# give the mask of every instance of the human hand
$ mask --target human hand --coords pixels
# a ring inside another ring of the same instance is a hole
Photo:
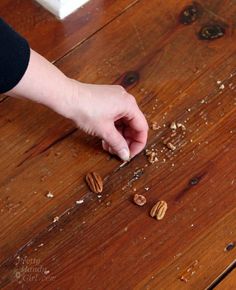
[[[128,93],[126,91],[123,87],[116,85],[95,85],[82,83],[72,80],[74,87],[73,94],[69,95],[65,97],[67,112],[65,115],[69,116],[77,125],[80,128],[88,134],[100,137],[103,140],[102,143],[104,150],[108,151],[112,154],[118,155],[122,160],[126,161],[138,154],[145,146],[147,141],[148,125],[146,120],[139,108],[134,97]]]
[[[29,64],[24,75],[18,84],[11,90],[7,94],[14,97],[25,98],[41,103],[49,107],[58,113],[73,120],[80,128],[89,134],[102,138],[103,142],[103,148],[113,154],[117,154],[122,159],[126,161],[138,154],[146,146],[148,128],[147,121],[138,106],[134,97],[126,92],[123,87],[115,85],[92,85],[79,82],[67,77],[57,68],[36,52],[31,49]]]

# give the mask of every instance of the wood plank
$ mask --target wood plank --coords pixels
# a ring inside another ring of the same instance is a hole
[[[215,289],[218,290],[230,290],[235,288],[236,286],[236,270],[234,270],[228,275],[227,276]]]
[[[225,37],[213,42],[201,42],[195,35],[210,14],[208,9],[200,20],[191,26],[181,26],[178,22],[178,16],[187,1],[180,5],[172,1],[161,5],[154,0],[148,5],[142,1],[58,63],[61,69],[75,78],[102,83],[117,83],[128,70],[139,71],[140,81],[131,88],[150,122],[156,120],[161,127],[159,131],[150,132],[149,144],[158,147],[160,161],[152,166],[147,165],[146,156],[140,155],[127,166],[119,169],[119,161],[106,159],[106,155],[100,151],[98,141],[88,137],[92,149],[82,142],[84,135],[77,131],[61,142],[53,143],[74,126],[44,108],[9,100],[1,104],[5,116],[13,108],[14,121],[9,125],[1,122],[0,128],[5,146],[1,150],[4,160],[0,169],[7,173],[1,180],[1,197],[5,207],[1,220],[2,232],[0,245],[2,266],[0,270],[1,286],[10,289],[22,282],[24,287],[40,289],[41,284],[30,281],[14,280],[15,274],[19,272],[25,277],[23,266],[24,257],[37,258],[49,273],[40,273],[39,279],[45,278],[43,284],[44,289],[78,289],[78,282],[82,289],[100,287],[106,290],[112,282],[114,289],[137,289],[161,287],[190,287],[194,285],[201,289],[210,283],[232,259],[233,251],[227,253],[223,250],[233,237],[235,214],[235,164],[231,161],[235,155],[235,44],[235,35],[227,33]],[[95,168],[106,178],[105,190],[100,200],[88,191],[83,181],[85,172]],[[186,135],[173,138],[178,150],[173,154],[163,147],[161,137],[169,136],[168,124],[174,120],[182,121],[187,127]],[[166,219],[159,224],[147,216],[149,208],[159,197],[168,201],[169,208]],[[145,193],[145,187],[151,187],[146,194],[148,198],[147,206],[139,209],[130,202],[133,192]],[[178,278],[195,260],[197,256],[199,268],[186,285]],[[43,194],[47,189],[55,193],[56,198],[49,202]],[[133,176],[138,169],[145,171],[139,179],[133,181]],[[12,164],[7,158],[7,146],[11,146]],[[198,186],[189,186],[189,182],[197,176]],[[81,197],[85,199],[83,205],[75,205],[75,201]],[[31,126],[27,125],[35,118],[41,118]],[[52,223],[54,216],[60,216],[59,222]],[[226,3],[216,7],[223,12]],[[218,80],[223,81],[224,89],[219,88]],[[26,134],[31,143],[24,146]],[[111,43],[108,50],[103,49],[105,43]],[[45,132],[46,125],[52,122],[51,128]],[[19,130],[16,126],[20,120],[22,125]],[[123,51],[119,48],[119,43],[124,44]],[[19,106],[25,110],[23,117]],[[180,270],[167,272],[172,268]],[[148,43],[147,48],[140,45]],[[73,152],[80,155],[73,157]],[[30,114],[34,108],[35,115]]]
[[[95,275],[105,288],[111,281],[116,289],[127,286],[127,289],[132,289],[132,284],[127,284],[127,279],[114,279],[112,272],[120,269],[121,273],[125,273],[124,269],[131,264],[132,268],[129,279],[130,283],[137,283],[137,275],[141,279],[143,275],[150,271],[149,265],[155,266],[158,270],[153,269],[150,284],[154,276],[160,279],[165,286],[169,280],[174,279],[180,284],[179,276],[192,262],[192,257],[197,257],[202,267],[197,277],[193,277],[191,283],[196,283],[199,287],[199,279],[202,274],[204,263],[208,267],[214,277],[212,271],[213,265],[209,265],[209,258],[204,254],[209,253],[211,258],[214,254],[220,259],[215,262],[222,264],[221,252],[224,256],[225,264],[233,255],[225,255],[224,249],[229,238],[233,234],[235,213],[234,206],[235,199],[233,185],[229,193],[228,184],[225,184],[225,189],[220,186],[226,175],[229,181],[234,177],[235,168],[229,168],[223,177],[219,170],[231,155],[231,148],[222,154],[222,148],[220,148],[215,160],[211,155],[210,162],[215,166],[209,166],[208,173],[199,184],[198,190],[189,191],[191,195],[174,201],[190,178],[188,170],[189,165],[187,161],[179,174],[182,180],[178,179],[179,185],[171,189],[169,182],[176,174],[168,161],[163,165],[165,172],[170,174],[170,178],[163,180],[163,176],[159,169],[160,179],[152,173],[157,170],[151,166],[147,168],[144,177],[146,182],[137,181],[135,185],[138,192],[143,192],[146,185],[152,187],[148,192],[149,206],[158,198],[165,198],[169,203],[168,219],[164,221],[164,225],[157,228],[156,222],[147,217],[147,208],[142,212],[128,201],[132,192],[132,188],[123,193],[120,189],[120,176],[113,177],[110,183],[106,185],[105,198],[104,202],[100,203],[89,202],[89,196],[86,197],[86,205],[65,213],[60,222],[55,228],[49,228],[34,240],[27,250],[18,252],[20,258],[27,256],[40,259],[42,265],[46,265],[53,275],[59,273],[56,277],[55,284],[72,289],[76,289],[76,280],[73,273],[78,273],[80,284],[88,286],[91,276]],[[201,168],[201,162],[206,169],[204,158],[209,152],[203,145],[194,162],[195,165],[191,176]],[[226,123],[215,129],[218,131],[218,138],[222,141],[224,146],[230,146],[235,147],[228,138],[222,140],[222,128],[230,124]],[[171,269],[166,265],[169,258],[178,271],[172,272],[165,277],[159,275],[159,271],[165,273],[164,269]],[[192,151],[185,146],[186,153],[185,161],[191,159]],[[209,181],[213,189],[210,196],[206,189],[206,184],[209,188]],[[222,205],[230,216],[221,220],[225,213],[222,209]],[[227,191],[228,195],[227,201],[222,194],[219,200],[220,193]],[[103,265],[105,271],[98,275],[97,270]],[[129,259],[124,259],[132,248],[132,254]],[[129,176],[130,168],[121,174]],[[212,139],[216,138],[211,132],[207,132]],[[97,265],[89,271],[85,270],[92,265]],[[122,180],[123,185],[128,184],[128,180]],[[22,269],[20,263],[14,270]],[[191,254],[186,257],[185,252],[189,250]],[[108,192],[112,192],[112,196],[106,197]],[[141,160],[137,165],[143,164],[145,160]],[[140,230],[139,224],[143,224],[143,230]],[[196,243],[197,247],[191,244],[192,240]],[[68,249],[64,253],[62,257],[62,249]],[[153,257],[149,252],[154,252],[156,256]],[[103,239],[98,234],[102,231]],[[109,268],[112,260],[113,268]],[[97,263],[100,258],[102,265]],[[53,288],[50,282],[48,288]],[[200,235],[205,229],[204,236]],[[207,272],[207,279],[211,278]],[[199,235],[202,239],[196,240]],[[181,244],[178,242],[184,237]],[[189,249],[193,246],[194,252]],[[36,290],[38,285],[33,284]],[[218,242],[214,245],[216,237]],[[215,142],[210,142],[214,147]],[[118,187],[118,192],[113,190]],[[19,259],[16,255],[15,262]],[[180,262],[181,256],[184,262]],[[175,161],[176,167],[179,162]],[[85,260],[89,261],[88,266]],[[108,204],[109,200],[113,204]],[[4,277],[2,272],[0,277]],[[58,265],[59,261],[63,262]]]
[[[121,14],[127,9],[133,6],[138,0],[116,0],[110,1],[94,0],[89,2],[72,14],[63,20],[58,19],[33,0],[1,0],[0,5],[1,17],[4,19],[25,37],[29,40],[31,47],[51,61],[54,61],[58,59],[74,48],[77,44],[82,42],[115,18]]]
[[[132,6],[135,5],[138,0],[131,0],[107,1],[95,0],[91,1],[63,20],[58,19],[33,0],[2,0],[0,3],[1,17],[6,21],[29,41],[31,47],[52,62],[54,62],[59,59],[99,30]],[[0,94],[0,101],[2,101],[8,97]]]
[[[9,116],[8,112],[11,107],[13,118],[18,125],[18,119],[15,119],[13,107],[15,107],[15,111],[18,117],[23,120],[24,124],[27,128],[27,132],[28,138],[22,134],[22,129],[20,132],[21,139],[17,140],[22,144],[18,147],[17,156],[17,164],[21,164],[25,159],[30,158],[31,152],[31,147],[35,150],[37,144],[39,144],[38,154],[40,150],[44,150],[52,143],[66,133],[65,131],[74,128],[69,124],[65,124],[62,120],[55,117],[55,114],[46,110],[42,115],[42,108],[33,104],[27,105],[26,109],[24,104],[18,103],[14,100],[9,100],[4,106],[2,116]],[[104,58],[107,52],[103,52],[101,40],[96,38],[95,48],[90,48],[91,54],[96,54],[97,61],[89,66],[90,71],[87,71],[86,63],[90,63],[88,54],[86,52],[90,42],[86,42],[80,50],[73,53],[73,56],[68,58],[58,64],[62,70],[73,77],[78,78],[83,80],[83,75],[89,81],[108,83],[113,82],[127,71],[136,69],[132,64],[128,67],[127,63],[131,63],[130,54],[136,56],[136,61],[140,62],[139,52],[141,51],[139,47],[134,48],[133,44],[138,39],[134,35],[134,31],[133,27],[129,28],[127,37],[131,39],[131,46],[127,52],[129,60],[126,55],[122,55],[114,60],[115,64],[122,66],[122,69],[119,75],[116,70],[110,68],[109,75],[104,75],[93,73],[102,70],[107,71],[110,65],[104,62]],[[160,63],[159,58],[164,59],[162,55],[158,54],[159,60],[152,65],[157,65],[160,72],[157,80],[156,75],[157,69],[147,65],[143,69],[143,74],[152,74],[151,77],[155,78],[155,82],[150,82],[148,76],[142,82],[142,86],[137,87],[137,99],[145,98],[145,102],[150,101],[154,107],[156,98],[151,99],[155,94],[160,94],[159,103],[159,110],[165,110],[165,100],[162,95],[165,92],[164,98],[168,99],[172,95],[173,97],[181,92],[181,89],[174,92],[171,91],[169,97],[166,88],[168,80],[168,86],[175,86],[176,82],[176,72],[182,64],[179,56],[175,54],[176,49],[171,43],[169,39],[170,44],[161,51],[170,50],[166,52],[176,56],[171,60],[172,64],[177,63],[172,67],[172,71],[167,67]],[[194,67],[194,71],[190,75],[189,66],[196,66],[196,59],[189,59],[189,64],[186,63],[183,74],[180,78],[186,78],[186,85],[196,78],[206,66],[206,60],[203,55],[201,61],[197,64],[203,68],[199,68]],[[161,11],[163,18],[160,18],[161,25],[156,27],[157,31],[153,31],[156,35],[164,33],[166,35],[168,31],[174,29],[176,23],[174,19],[171,27],[165,25],[170,25],[164,13],[168,13],[168,11]],[[52,124],[52,128],[48,132],[54,131],[57,127],[58,135],[54,133],[50,140],[43,147],[40,140],[45,140],[50,133],[45,132],[45,125]],[[3,118],[4,126],[1,136],[6,136],[7,132],[11,132],[15,126],[14,124],[7,127],[5,123],[11,123]],[[110,55],[117,55],[117,49],[119,40],[110,47]],[[234,46],[230,38],[228,40],[229,46],[228,53],[230,54]],[[200,45],[205,51],[199,50],[199,55],[206,53],[210,48]],[[223,53],[220,46],[217,51],[219,51],[219,56],[216,52],[216,57],[221,60]],[[118,32],[120,25],[114,22],[112,29]],[[153,18],[150,17],[149,22],[146,27],[150,27],[152,22],[156,16],[153,11]],[[191,46],[186,47],[185,56],[190,55]],[[179,87],[183,86],[185,80],[180,79],[177,84]],[[151,114],[155,115],[156,113],[154,109],[153,112],[148,112],[149,119],[154,119]],[[9,144],[14,144],[15,135],[11,135]],[[143,41],[148,41],[148,37],[151,37],[147,28],[144,35],[149,34]],[[2,171],[8,170],[5,166],[6,162],[2,162]],[[151,47],[149,46],[151,57],[153,48],[155,49],[155,43]],[[34,119],[31,120],[32,116],[29,113],[34,110]],[[170,80],[163,78],[168,72]],[[144,12],[148,14],[152,9],[148,8]],[[192,37],[192,29],[186,37]],[[23,111],[24,107],[24,118],[18,113]],[[81,62],[82,68],[78,73],[78,68]],[[157,38],[156,43],[159,44],[162,40]],[[103,34],[105,38],[108,33],[105,30]],[[194,44],[200,44],[196,38]],[[97,46],[101,54],[96,53]],[[214,56],[211,57],[212,62],[215,62]],[[24,145],[26,138],[29,144]],[[121,29],[125,30],[125,23]],[[181,36],[182,32],[180,30],[178,36]],[[31,129],[27,125],[32,123]],[[35,127],[37,123],[37,132],[35,132]],[[78,62],[73,61],[76,57]],[[186,105],[191,107],[191,103]],[[41,118],[39,122],[36,118]],[[7,158],[7,154],[2,155]],[[8,168],[12,171],[12,166]],[[140,20],[140,11],[138,17]],[[103,67],[100,70],[99,66]]]

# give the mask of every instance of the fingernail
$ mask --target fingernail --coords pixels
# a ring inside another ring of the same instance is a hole
[[[109,153],[113,155],[114,153],[114,152],[110,146],[108,149]]]
[[[128,149],[121,149],[123,150],[119,151],[119,157],[124,161],[129,161],[130,157],[130,153]]]

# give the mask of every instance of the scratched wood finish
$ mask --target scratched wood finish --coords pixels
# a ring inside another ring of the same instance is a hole
[[[89,137],[76,130],[71,122],[65,120],[43,107],[27,102],[22,102],[9,99],[1,103],[1,119],[2,153],[1,172],[6,172],[1,177],[1,262],[0,274],[1,288],[8,289],[26,288],[33,289],[65,289],[109,289],[110,285],[115,289],[205,289],[233,261],[236,249],[226,250],[228,244],[235,241],[235,164],[233,160],[235,152],[235,37],[233,30],[235,23],[233,16],[236,9],[232,1],[204,1],[199,20],[188,26],[179,24],[179,14],[189,1],[161,3],[157,1],[140,2],[85,42],[57,64],[65,73],[80,80],[101,83],[123,83],[135,95],[149,122],[156,121],[160,126],[159,130],[150,132],[148,145],[158,149],[159,161],[152,165],[148,164],[145,156],[141,154],[125,167],[119,168],[119,162],[114,159],[108,160],[107,155],[101,151],[99,141]],[[210,21],[227,23],[226,35],[220,39],[210,42],[199,40],[197,34],[201,27]],[[105,190],[100,199],[88,191],[83,179],[86,172],[95,169],[105,178]],[[174,120],[182,122],[187,128],[186,135],[179,131],[172,141],[178,149],[173,154],[162,146],[163,139],[170,135],[169,123]],[[153,203],[159,199],[167,200],[169,207],[165,219],[159,223],[149,217],[149,211]],[[144,193],[149,201],[144,208],[139,208],[131,203],[133,192]],[[24,266],[31,264],[32,268],[44,267],[35,281],[28,281]],[[134,71],[139,74],[140,80],[129,86],[124,80],[127,71]],[[49,190],[56,196],[49,201],[44,195]],[[78,205],[74,204],[81,197],[85,203]],[[59,220],[53,223],[53,219],[58,216]]]

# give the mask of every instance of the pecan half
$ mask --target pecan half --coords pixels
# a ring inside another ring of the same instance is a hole
[[[100,175],[95,172],[90,172],[92,173],[88,173],[85,178],[88,185],[91,191],[95,193],[101,193],[103,190],[103,181]]]
[[[162,220],[164,217],[168,207],[166,202],[164,201],[158,201],[153,207],[150,212],[150,216],[152,217],[156,217],[157,220]]]

